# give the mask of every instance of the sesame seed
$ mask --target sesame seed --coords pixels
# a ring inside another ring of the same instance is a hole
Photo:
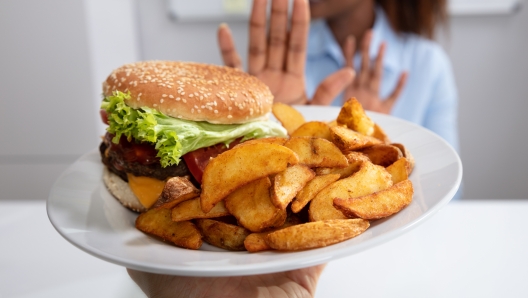
[[[227,118],[230,119],[232,118],[232,115],[228,115]]]
[[[174,100],[179,101],[182,99],[179,97],[178,97]]]
[[[218,114],[218,110],[214,110],[214,113],[217,114]]]
[[[194,95],[193,94],[189,94],[189,96],[191,99]]]
[[[164,100],[162,99],[160,99],[160,103],[163,103]]]
[[[162,97],[167,97],[167,94],[162,94]]]

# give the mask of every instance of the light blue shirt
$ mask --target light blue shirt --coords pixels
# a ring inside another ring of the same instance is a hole
[[[383,40],[387,45],[383,65],[383,75],[380,93],[382,99],[387,98],[395,88],[401,73],[406,70],[409,75],[405,86],[392,111],[392,115],[408,120],[431,130],[446,140],[458,151],[457,114],[457,104],[458,100],[456,87],[450,62],[446,54],[438,44],[415,34],[397,34],[392,28],[383,10],[379,6],[376,10],[376,16],[369,54],[372,61],[376,58],[379,47]],[[324,20],[317,20],[312,22],[309,35],[306,71],[307,91],[308,96],[312,97],[317,87],[324,78],[344,67],[345,61],[341,48]],[[361,56],[357,53],[354,59],[354,67],[358,74],[361,64]],[[341,106],[343,102],[342,94],[333,101],[332,105]]]

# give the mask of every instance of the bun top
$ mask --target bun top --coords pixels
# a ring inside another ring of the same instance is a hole
[[[110,96],[114,91],[129,92],[132,98],[125,103],[133,108],[149,107],[157,110],[171,117],[196,121],[206,121],[211,123],[226,124],[242,123],[260,119],[270,113],[273,100],[273,96],[267,86],[258,79],[240,70],[228,67],[197,63],[169,61],[145,61],[124,65],[113,71],[103,84],[103,96]]]

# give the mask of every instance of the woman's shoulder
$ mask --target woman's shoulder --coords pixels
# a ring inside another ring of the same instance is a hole
[[[400,39],[406,52],[410,54],[413,59],[412,60],[419,64],[423,66],[425,64],[433,66],[440,66],[450,65],[450,61],[448,56],[446,52],[442,46],[437,42],[423,37],[416,34],[405,33],[407,34],[401,34]]]
[[[422,37],[416,34],[404,33],[405,34],[399,33],[397,40],[399,53],[393,56],[400,58],[398,64],[402,70],[407,70],[424,78],[428,78],[432,80],[437,79],[440,77],[452,75],[452,68],[450,60],[446,52],[438,42]]]

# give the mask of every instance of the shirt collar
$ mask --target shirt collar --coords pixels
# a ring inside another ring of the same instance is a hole
[[[385,13],[381,7],[377,6],[375,22],[373,28],[373,35],[369,52],[371,60],[375,59],[382,41],[387,43],[383,66],[388,70],[397,70],[399,67],[399,55],[403,46],[402,37],[397,35],[392,28],[387,18]],[[309,34],[308,47],[307,55],[308,59],[315,59],[326,54],[336,61],[342,67],[345,63],[341,48],[335,39],[330,29],[323,18],[311,22],[311,26]],[[354,65],[359,65],[360,61],[360,55],[356,55]]]

